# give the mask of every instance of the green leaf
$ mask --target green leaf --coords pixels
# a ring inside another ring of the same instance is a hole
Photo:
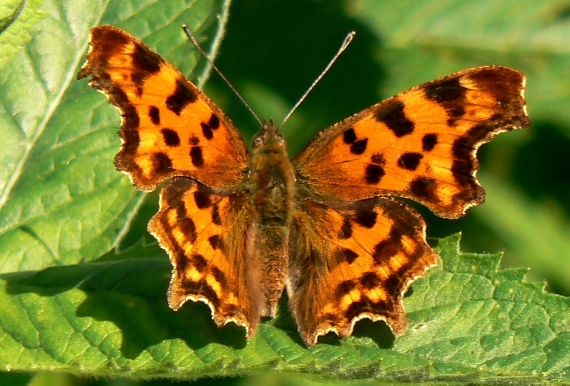
[[[244,330],[232,325],[220,329],[214,325],[208,308],[202,304],[187,304],[179,313],[168,309],[164,296],[170,275],[170,266],[166,258],[140,258],[101,263],[84,263],[30,272],[3,274],[0,279],[0,363],[15,370],[43,369],[101,376],[126,375],[136,378],[162,377],[183,379],[250,374],[265,369],[350,379],[410,380],[415,382],[440,380],[533,382],[543,380],[570,381],[570,326],[567,316],[570,311],[570,301],[564,297],[544,293],[542,284],[524,282],[525,270],[516,269],[498,270],[500,255],[459,254],[459,235],[440,241],[438,249],[443,264],[413,285],[413,294],[404,300],[411,327],[406,335],[393,341],[385,338],[391,335],[383,323],[359,323],[354,337],[341,340],[329,337],[315,347],[306,350],[286,315],[261,325],[257,337],[246,342]]]
[[[103,2],[64,3],[53,0],[45,2],[39,13],[49,15],[34,26],[34,38],[25,45],[20,45],[17,52],[0,72],[0,93],[2,101],[0,119],[0,146],[3,150],[0,156],[0,272],[11,272],[93,260],[115,247],[126,233],[144,196],[133,188],[126,177],[116,172],[112,160],[121,143],[116,133],[120,114],[105,98],[88,87],[86,81],[76,81],[76,75],[85,58],[89,29],[96,24],[112,24],[130,31],[158,50],[187,74],[196,69],[196,76],[203,79],[210,68],[198,65],[196,57],[179,53],[192,51],[191,45],[181,29],[183,23],[190,25],[200,37],[207,37],[206,47],[211,46],[214,54],[218,46],[228,6],[227,2],[195,1],[189,6],[186,1],[171,1],[167,2],[141,1],[128,7],[120,1]]]
[[[39,9],[43,2],[42,0],[11,0],[0,3],[0,68],[20,50],[22,45],[28,42],[32,37],[32,31],[40,20],[48,14]]]
[[[409,312],[416,315],[416,325],[409,334],[397,341],[395,348],[411,354],[429,358],[437,372],[448,375],[457,373],[461,366],[479,374],[483,378],[491,377],[503,378],[569,379],[570,373],[568,343],[570,325],[567,318],[570,302],[567,297],[544,293],[544,284],[523,282],[527,269],[512,269],[496,270],[500,262],[500,255],[462,254],[458,252],[459,237],[455,236],[441,241],[438,248],[444,266],[414,287],[414,295],[428,289],[425,296],[411,298],[408,308]],[[429,320],[438,320],[434,324]]]

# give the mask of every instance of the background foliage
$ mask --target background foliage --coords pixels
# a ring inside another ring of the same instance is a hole
[[[433,240],[462,231],[462,249],[475,252],[506,251],[502,266],[530,267],[530,280],[547,280],[550,291],[569,296],[570,141],[570,1],[545,1],[427,1],[284,1],[238,0],[233,3],[217,63],[259,115],[280,120],[322,68],[350,29],[358,32],[353,44],[283,129],[293,155],[320,130],[388,96],[412,86],[469,67],[490,64],[508,65],[528,75],[528,100],[532,129],[502,135],[480,150],[481,168],[480,178],[487,191],[487,204],[471,209],[465,218],[455,221],[440,220],[423,209],[428,222],[428,234]],[[195,80],[204,76],[206,70],[178,28],[183,23],[200,25],[210,47],[226,5],[222,2],[188,1],[164,2],[101,2],[4,1],[0,5],[0,47],[4,69],[0,75],[2,149],[0,179],[0,265],[14,302],[40,304],[79,304],[70,320],[101,322],[132,327],[131,322],[106,311],[92,312],[111,304],[117,312],[133,307],[139,312],[157,313],[172,323],[162,295],[169,271],[166,258],[153,244],[145,229],[149,217],[156,211],[157,194],[141,195],[130,187],[127,180],[113,170],[111,161],[120,143],[115,133],[119,114],[83,83],[72,80],[84,56],[88,29],[95,24],[113,23],[134,33]],[[205,87],[207,93],[230,115],[248,141],[258,126],[215,74]],[[152,327],[156,336],[139,336],[147,330],[129,332],[146,343],[122,348],[120,336],[105,336],[95,345],[105,350],[107,345],[139,359],[144,348],[170,338],[171,328]],[[147,268],[162,273],[142,291],[133,285],[132,273],[138,268],[125,258],[150,258]],[[131,380],[97,381],[45,374],[32,379],[35,385],[66,382],[70,384],[132,384]],[[35,308],[11,308],[0,316],[2,327],[31,317]],[[269,376],[252,379],[227,379],[226,383],[255,382],[303,383],[309,381]],[[49,330],[51,322],[60,331],[59,312],[52,315],[39,313],[36,322]],[[0,381],[26,385],[30,376],[8,373]],[[21,333],[34,348],[36,337],[21,324],[14,334]],[[5,357],[39,354],[4,349]],[[27,277],[25,272],[49,268],[45,275]],[[559,352],[570,351],[567,340],[557,340]],[[177,347],[161,348],[149,354],[155,358]],[[207,325],[208,313],[185,311],[189,315],[201,315]],[[425,281],[414,286],[415,295],[421,294]],[[58,347],[73,347],[73,341],[63,341]],[[104,296],[118,289],[121,296]],[[527,309],[521,318],[532,319]],[[187,328],[183,324],[174,326],[174,330]],[[94,261],[94,265],[74,265]],[[71,326],[79,331],[87,326]]]

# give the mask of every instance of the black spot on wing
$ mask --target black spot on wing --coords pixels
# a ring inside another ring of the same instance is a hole
[[[342,239],[346,239],[352,236],[352,227],[351,220],[346,217],[343,219],[343,223],[339,232],[339,233],[338,237]]]
[[[368,208],[364,207],[356,210],[355,215],[355,222],[360,225],[366,228],[372,228],[376,224],[377,214],[373,209],[373,207]]]
[[[176,115],[180,115],[182,110],[189,104],[193,103],[197,100],[197,96],[195,92],[190,89],[184,81],[177,79],[174,93],[168,97],[166,101],[166,105],[168,109],[176,114]]]
[[[177,132],[173,130],[166,128],[162,128],[161,131],[163,138],[165,144],[170,147],[176,147],[180,145],[180,137],[179,137]]]
[[[356,135],[356,134],[353,128],[350,128],[344,132],[343,135],[343,139],[344,143],[349,144],[351,144],[355,142],[357,138]]]
[[[374,164],[381,165],[385,165],[385,161],[386,162],[383,154],[379,153],[376,153],[371,156],[371,162]]]
[[[134,67],[133,71],[137,72],[144,73],[148,76],[158,73],[160,71],[160,67],[163,61],[159,55],[153,52],[146,49],[139,45],[135,45],[133,52],[131,55],[133,67]]]
[[[356,288],[356,284],[354,281],[350,280],[345,280],[338,285],[335,291],[335,296],[337,300],[339,300],[343,297],[350,293],[352,290]]]
[[[196,239],[197,236],[195,223],[194,222],[191,218],[185,217],[186,218],[179,219],[177,224],[181,231],[187,238],[190,243],[193,243]]]
[[[209,193],[199,190],[194,192],[194,200],[196,204],[197,208],[202,209],[206,208],[212,205],[211,199],[211,195]]]
[[[213,132],[208,124],[202,122],[200,125],[201,125],[202,131],[203,136],[207,139],[210,140],[213,138]]]
[[[208,126],[213,130],[215,130],[219,128],[219,123],[220,125],[219,119],[213,112],[208,122]]]
[[[382,281],[381,280],[375,272],[367,272],[360,278],[360,282],[364,289],[371,290],[369,289],[377,288],[382,285]]]
[[[149,116],[151,120],[151,122],[155,125],[159,125],[160,123],[160,113],[159,109],[155,106],[150,106],[149,109]]]
[[[208,240],[212,248],[213,249],[217,249],[220,244],[221,239],[220,236],[221,235],[213,235],[208,238]]]
[[[352,144],[350,150],[352,154],[359,155],[364,153],[366,149],[368,140],[368,138],[364,138],[364,139],[356,141]]]
[[[218,267],[212,266],[210,269],[210,271],[215,280],[219,283],[221,287],[225,289],[228,285],[226,276]]]
[[[430,151],[433,150],[436,145],[438,141],[438,137],[437,134],[429,133],[431,134],[426,134],[422,139],[422,150],[426,151]]]
[[[196,253],[191,256],[192,261],[192,265],[200,272],[204,272],[208,267],[208,260],[203,256],[197,253]]]
[[[464,107],[465,105],[465,96],[467,91],[460,83],[460,77],[453,77],[442,81],[436,81],[428,85],[424,88],[424,92],[427,98],[436,102],[445,108],[448,116],[448,120],[447,123],[453,126],[465,113]]]
[[[404,153],[398,160],[398,166],[404,169],[414,171],[418,168],[420,162],[423,157],[424,156],[420,153],[411,152],[407,153]]]
[[[393,226],[390,231],[388,237],[378,242],[374,248],[373,255],[375,261],[379,266],[384,265],[389,261],[391,257],[395,256],[401,249],[401,235],[396,228],[398,228]]]
[[[459,77],[454,77],[440,81],[435,81],[432,83],[425,86],[424,91],[427,98],[442,104],[452,102],[463,101],[466,92],[465,88],[461,86]]]
[[[413,122],[407,118],[404,112],[404,103],[398,100],[390,101],[390,102],[375,114],[376,120],[384,124],[398,137],[402,137],[413,132],[415,126]]]
[[[410,182],[409,188],[412,194],[416,197],[425,201],[435,203],[439,201],[436,194],[437,183],[434,179],[426,177],[418,177]]]
[[[358,258],[358,254],[352,250],[348,248],[342,248],[340,251],[340,252],[342,256],[345,260],[347,262],[350,264],[357,258]]]
[[[369,164],[366,166],[365,173],[365,179],[366,183],[373,185],[379,183],[381,179],[385,174],[385,173],[384,169],[380,166],[376,164]]]
[[[202,167],[204,164],[204,160],[202,151],[201,147],[197,146],[192,146],[190,150],[190,155],[192,164],[197,167]]]
[[[189,139],[189,143],[191,146],[195,146],[199,144],[200,142],[199,138],[194,135],[192,135]]]
[[[152,155],[152,160],[153,168],[155,172],[160,174],[164,174],[168,173],[172,171],[172,162],[168,155],[164,153],[158,152]]]

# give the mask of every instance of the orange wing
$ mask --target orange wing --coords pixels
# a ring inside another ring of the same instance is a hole
[[[188,300],[205,302],[210,308],[215,322],[219,327],[232,322],[246,328],[248,337],[254,336],[260,316],[260,308],[263,303],[259,287],[260,277],[255,261],[245,259],[245,239],[249,206],[247,197],[236,194],[226,196],[215,194],[213,190],[188,178],[180,177],[172,180],[166,185],[161,193],[160,210],[149,222],[149,231],[159,240],[161,245],[168,253],[173,266],[172,277],[168,293],[169,306],[176,311]]]
[[[457,218],[464,214],[466,209],[484,201],[484,191],[475,177],[478,166],[475,153],[481,144],[487,142],[497,133],[528,126],[524,94],[525,79],[522,73],[505,67],[480,67],[467,70],[415,87],[371,107],[325,130],[293,160],[300,185],[312,192],[314,198],[322,202],[338,199],[354,201],[379,196],[400,196],[415,200],[425,205],[440,217]]]
[[[423,275],[428,268],[438,264],[437,256],[425,240],[425,223],[412,208],[392,198],[375,198],[352,203],[344,203],[335,208],[304,199],[295,217],[290,237],[290,280],[287,287],[291,305],[301,336],[307,345],[316,344],[317,338],[331,331],[342,337],[351,335],[355,323],[361,319],[384,320],[398,336],[406,331],[407,321],[402,302],[403,295],[412,281]]]
[[[90,46],[87,61],[79,73],[78,79],[91,76],[90,85],[106,94],[109,100],[120,109],[123,118],[120,133],[124,144],[114,160],[118,169],[129,174],[135,187],[144,190],[152,190],[163,180],[172,176],[187,176],[195,179],[210,187],[234,187],[243,179],[247,163],[247,149],[239,133],[221,110],[171,65],[137,39],[121,30],[110,26],[101,26],[91,29]]]

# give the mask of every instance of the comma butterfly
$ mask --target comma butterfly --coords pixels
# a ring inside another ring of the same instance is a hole
[[[510,68],[491,66],[468,69],[410,89],[374,105],[322,131],[302,152],[289,161],[284,140],[271,120],[264,123],[254,139],[251,155],[236,127],[215,104],[170,64],[130,34],[110,26],[92,28],[88,58],[77,78],[91,77],[90,85],[106,94],[110,102],[120,109],[122,147],[115,159],[117,169],[128,174],[137,189],[152,190],[162,181],[170,178],[161,191],[159,212],[151,219],[148,228],[168,254],[173,266],[167,302],[176,311],[188,300],[206,302],[218,327],[231,322],[244,327],[249,338],[254,336],[261,317],[274,317],[281,294],[286,287],[300,335],[307,345],[315,345],[319,337],[332,331],[342,337],[351,336],[355,322],[363,318],[385,321],[396,335],[403,334],[408,326],[402,299],[410,283],[438,264],[438,257],[425,240],[425,223],[417,212],[394,196],[416,200],[443,218],[459,218],[468,208],[484,201],[484,191],[474,176],[478,168],[475,151],[495,134],[529,125],[524,98],[525,76]]]

